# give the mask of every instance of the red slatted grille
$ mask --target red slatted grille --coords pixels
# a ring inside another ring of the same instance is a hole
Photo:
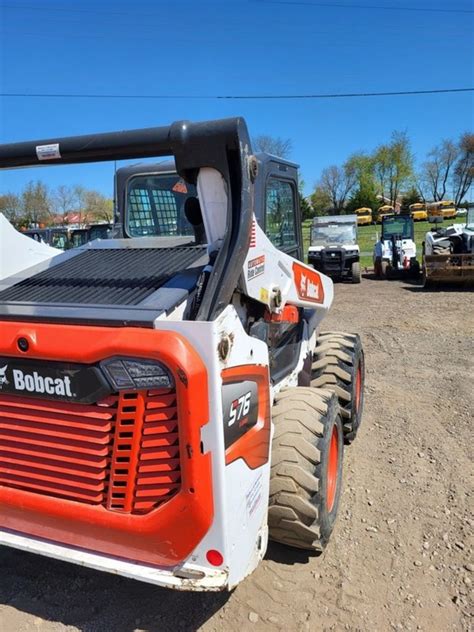
[[[111,397],[95,405],[72,404],[2,395],[0,399],[0,485],[21,489],[91,504],[102,504],[105,499],[111,448],[110,441],[115,419],[118,396]]]
[[[181,482],[177,406],[175,391],[161,390],[144,393],[128,393],[121,398],[117,418],[108,500],[108,509],[132,513],[145,513],[170,499],[179,490]]]
[[[179,450],[179,442],[176,393],[164,394],[150,392],[146,405],[144,418],[143,437],[140,454],[135,493],[135,512],[145,512],[167,500],[179,490],[181,481]]]
[[[179,491],[181,483],[177,405],[175,391],[162,390],[119,394],[93,405],[72,404],[4,395],[0,395],[0,485],[89,504],[102,505],[112,511],[127,513],[146,513],[168,500]]]

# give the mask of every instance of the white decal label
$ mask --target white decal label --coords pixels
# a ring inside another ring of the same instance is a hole
[[[258,257],[249,261],[248,262],[248,271],[247,280],[251,280],[258,276],[264,273],[265,269],[265,254]]]
[[[42,161],[47,160],[60,159],[61,157],[59,147],[59,142],[54,144],[42,145],[36,146],[36,152],[38,160]]]
[[[246,504],[248,516],[251,517],[259,505],[262,499],[262,490],[263,486],[262,475],[260,474],[246,495]]]

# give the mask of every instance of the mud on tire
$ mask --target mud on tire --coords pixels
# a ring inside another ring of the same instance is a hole
[[[285,389],[276,398],[272,413],[275,432],[273,440],[268,519],[270,539],[296,548],[321,552],[325,547],[333,529],[338,509],[341,491],[343,448],[342,426],[337,399],[332,392],[303,387]]]
[[[364,355],[360,338],[357,334],[349,334],[341,332],[324,332],[317,338],[317,345],[313,357],[311,386],[330,390],[336,394],[340,406],[345,443],[351,443],[355,438],[362,419],[364,393],[365,369]]]

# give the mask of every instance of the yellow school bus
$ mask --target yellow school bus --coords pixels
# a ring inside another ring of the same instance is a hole
[[[428,217],[427,209],[425,203],[414,203],[409,206],[409,210],[412,217],[414,221],[426,221]]]
[[[367,207],[362,207],[355,210],[355,214],[357,215],[357,225],[368,225],[372,223],[372,209]]]
[[[441,217],[444,219],[452,219],[456,217],[456,207],[454,201],[450,200],[443,200],[436,202],[430,203],[427,208],[428,212],[428,219],[437,217]]]
[[[381,223],[382,221],[382,216],[387,215],[395,213],[395,210],[393,206],[389,205],[384,205],[380,207],[379,207],[377,211],[377,223]]]

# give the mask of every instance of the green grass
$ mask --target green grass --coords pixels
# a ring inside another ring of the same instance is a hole
[[[367,267],[372,268],[372,254],[374,245],[377,239],[377,235],[380,235],[381,224],[376,225],[362,226],[358,228],[358,242],[361,253],[360,259],[362,268]],[[421,261],[421,245],[425,237],[426,232],[433,226],[428,222],[415,222],[415,240],[417,248],[417,258]],[[304,251],[306,259],[308,250],[310,238],[310,227],[313,220],[305,220],[302,225]],[[443,225],[446,226],[456,223],[462,223],[466,221],[465,218],[454,218],[456,219],[445,220]]]

